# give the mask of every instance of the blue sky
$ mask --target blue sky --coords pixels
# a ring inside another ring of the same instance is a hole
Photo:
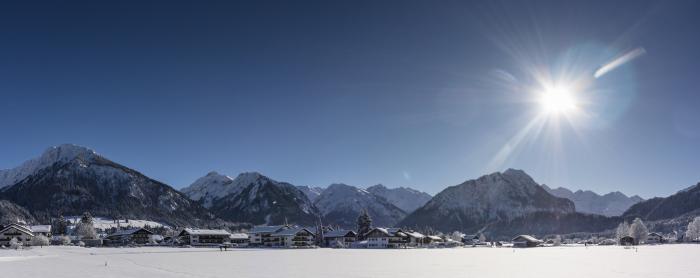
[[[700,93],[697,86],[700,42],[697,32],[699,3],[695,1],[490,1],[471,3],[460,1],[271,1],[188,3],[173,1],[125,1],[107,4],[99,1],[0,4],[0,115],[3,125],[0,141],[0,168],[11,168],[56,144],[73,143],[90,147],[109,158],[179,188],[212,170],[234,176],[241,171],[259,171],[271,177],[301,185],[325,186],[336,181],[366,187],[380,182],[389,186],[409,186],[433,193],[468,179],[509,167],[523,169],[543,184],[604,192],[616,190],[645,197],[664,196],[700,181],[700,108]],[[540,134],[526,133],[521,140],[514,139],[542,109],[532,99],[536,71],[556,76],[573,67],[577,76],[590,77],[595,66],[635,48],[644,48],[646,54],[593,81],[581,94],[588,102],[580,108],[593,117],[568,121],[557,115]]]

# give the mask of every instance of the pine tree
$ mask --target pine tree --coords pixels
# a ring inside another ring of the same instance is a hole
[[[89,212],[85,212],[81,218],[80,222],[76,226],[76,232],[81,238],[90,239],[95,239],[97,238],[97,234],[94,228],[93,223],[93,218]]]
[[[361,241],[365,239],[365,235],[371,230],[371,225],[372,221],[366,209],[363,209],[359,216],[358,215],[357,224],[357,231],[358,237]]]
[[[56,219],[52,225],[52,230],[55,234],[60,235],[65,235],[67,231],[68,223],[62,214],[61,214],[58,219]]]
[[[93,224],[93,219],[92,215],[88,212],[84,212],[83,216],[81,218],[80,222],[82,223],[89,224]]]

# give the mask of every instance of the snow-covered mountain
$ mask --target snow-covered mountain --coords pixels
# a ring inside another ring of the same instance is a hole
[[[32,174],[38,171],[51,166],[58,162],[66,162],[81,157],[86,160],[89,160],[98,155],[96,152],[90,149],[70,144],[63,144],[65,145],[56,146],[48,148],[40,157],[29,160],[23,163],[19,166],[11,169],[0,170],[0,188],[15,184]]]
[[[240,174],[234,179],[212,172],[182,190],[186,194],[194,200],[200,202],[207,207],[217,216],[223,219],[238,222],[243,222],[257,224],[281,224],[285,222],[308,225],[312,225],[319,219],[319,213],[305,193],[295,186],[288,183],[275,181],[257,172],[249,172]]]
[[[204,207],[209,208],[211,207],[214,200],[218,199],[235,192],[238,186],[234,185],[234,179],[226,175],[222,175],[214,171],[212,171],[197,180],[189,186],[181,189],[181,192],[185,193],[190,199],[200,202]]]
[[[700,216],[700,183],[667,197],[660,197],[652,198],[634,205],[627,210],[623,215],[623,217],[628,218],[639,217],[645,220],[659,220],[676,218],[686,214],[693,216]]]
[[[301,186],[297,186],[312,202],[321,195],[321,194],[325,189],[321,187]]]
[[[459,185],[448,187],[436,195],[422,207],[418,209],[408,216],[401,222],[400,226],[417,227],[429,226],[444,231],[450,231],[457,230],[471,232],[477,231],[491,223],[502,221],[507,221],[539,212],[561,215],[574,213],[574,204],[570,200],[553,196],[546,191],[522,170],[509,169],[502,173],[499,172],[483,176],[475,180],[469,180]]]
[[[324,224],[338,225],[345,228],[355,228],[357,217],[363,209],[366,209],[373,221],[373,226],[392,226],[399,222],[406,214],[403,210],[392,204],[382,197],[371,193],[369,191],[352,186],[343,184],[332,184],[321,193],[314,203],[323,215]]]
[[[579,212],[597,214],[608,216],[620,216],[631,206],[644,200],[637,195],[629,197],[618,191],[608,193],[604,195],[600,195],[592,191],[588,191],[578,190],[574,192],[566,188],[560,187],[553,189],[545,185],[541,185],[546,191],[555,196],[568,199],[574,202],[576,211]]]
[[[410,213],[423,206],[433,197],[427,193],[410,188],[404,187],[392,188],[390,189],[381,184],[378,184],[367,188],[367,191],[375,195],[382,197],[388,201],[401,209],[406,213]]]
[[[25,162],[19,167],[3,172],[4,181],[7,185],[0,189],[0,199],[9,200],[27,209],[40,221],[47,222],[49,218],[60,214],[79,215],[86,211],[99,216],[152,220],[173,225],[201,225],[210,223],[216,219],[202,207],[195,203],[178,191],[165,184],[149,178],[138,172],[109,160],[89,148],[68,144],[49,148],[38,158]]]

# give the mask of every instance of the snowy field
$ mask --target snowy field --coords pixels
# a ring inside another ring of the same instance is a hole
[[[147,220],[129,219],[127,223],[124,219],[121,219],[119,225],[112,219],[103,218],[99,217],[93,217],[93,224],[94,228],[105,229],[123,227],[129,226],[142,228],[147,225],[151,227],[159,227],[166,226],[158,222],[150,221]],[[74,224],[80,222],[81,216],[69,216],[64,218]],[[75,225],[71,225],[72,229]]]
[[[402,250],[347,250],[325,249],[288,250],[238,249],[221,252],[217,249],[145,248],[88,248],[55,246],[18,251],[12,250],[0,250],[0,277],[101,277],[300,277],[308,278],[325,277],[435,277],[567,277],[633,277],[637,278],[654,277],[700,277],[700,245],[664,245],[660,246],[643,246],[635,250],[615,246],[575,247],[552,247],[527,249],[493,248],[418,249]]]

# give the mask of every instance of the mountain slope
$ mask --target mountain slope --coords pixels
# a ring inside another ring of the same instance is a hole
[[[574,203],[567,199],[555,197],[548,193],[521,170],[509,169],[502,173],[495,173],[483,176],[475,180],[470,180],[458,185],[449,187],[436,195],[424,206],[418,209],[408,216],[401,222],[400,226],[417,227],[429,226],[439,230],[447,232],[457,230],[468,232],[475,232],[488,225],[500,222],[505,222],[535,213],[542,213],[556,215],[562,215],[574,213]]]
[[[324,216],[324,224],[338,225],[344,228],[355,228],[357,217],[363,209],[366,209],[372,219],[374,226],[382,227],[393,226],[407,214],[404,211],[392,204],[382,197],[373,194],[365,190],[356,187],[343,184],[334,184],[326,188],[316,200],[315,204]]]
[[[210,208],[215,200],[235,192],[237,186],[233,185],[234,181],[231,177],[212,171],[197,180],[189,186],[181,189],[180,191],[186,195],[191,199],[200,202],[205,208]]]
[[[402,210],[407,213],[410,213],[423,206],[432,198],[429,194],[409,188],[405,187],[394,188],[390,189],[381,184],[377,184],[377,185],[367,188],[367,191],[375,195],[382,197]]]
[[[623,215],[623,217],[628,218],[639,217],[645,220],[655,220],[670,219],[691,213],[696,213],[700,216],[700,182],[697,185],[678,192],[668,197],[663,198],[659,197],[650,199],[636,204],[629,208]]]
[[[19,223],[23,222],[29,224],[38,224],[34,218],[29,211],[22,207],[10,201],[6,200],[0,200],[0,225],[5,225],[13,223]]]
[[[276,181],[254,172],[240,174],[234,179],[212,172],[183,190],[192,199],[202,203],[209,208],[212,213],[223,219],[236,222],[243,222],[255,224],[282,224],[286,221],[290,223],[312,225],[319,219],[319,213],[305,193],[292,184]]]
[[[43,222],[47,222],[49,217],[54,217],[60,214],[71,215],[79,215],[87,211],[97,216],[124,217],[157,221],[173,225],[205,225],[216,219],[202,207],[193,202],[181,193],[167,185],[147,177],[136,171],[111,161],[84,147],[66,144],[48,149],[39,159],[32,160],[31,165],[41,165],[41,167],[33,167],[31,173],[19,171],[27,175],[14,185],[8,185],[0,190],[0,199],[10,200],[26,208]]]
[[[303,192],[309,199],[309,200],[313,202],[317,198],[318,198],[325,189],[320,187],[302,186],[297,186],[297,188]]]
[[[568,189],[561,187],[554,189],[550,188],[544,184],[542,187],[554,196],[568,199],[574,202],[577,212],[596,214],[608,216],[621,216],[629,207],[644,200],[638,196],[629,197],[618,191],[608,193],[602,196],[592,191],[587,191],[577,190],[575,193]]]

